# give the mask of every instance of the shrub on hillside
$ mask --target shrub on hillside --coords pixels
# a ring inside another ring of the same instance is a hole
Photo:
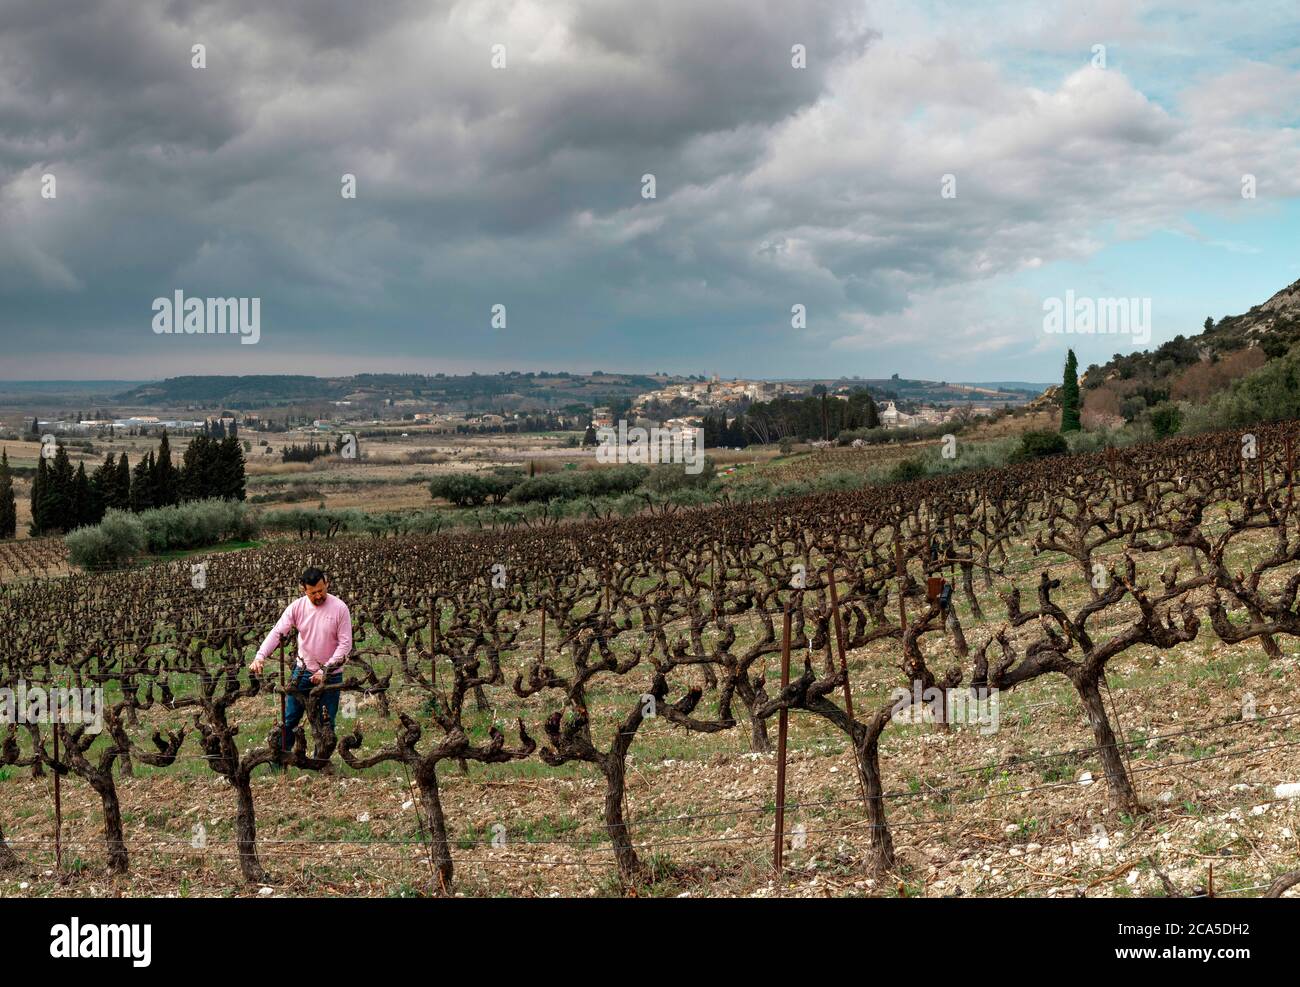
[[[685,489],[704,489],[710,486],[716,476],[716,470],[711,458],[705,457],[701,472],[692,474],[687,472],[684,464],[669,464],[657,466],[650,471],[640,486],[653,493],[666,494]]]
[[[109,510],[99,524],[76,529],[64,538],[72,564],[88,568],[117,565],[127,561],[144,551],[146,543],[145,529],[139,515],[119,510]]]
[[[146,551],[154,553],[207,546],[234,539],[246,540],[256,536],[258,528],[256,518],[243,502],[214,499],[149,510],[134,514],[111,509],[99,524],[76,529],[65,537],[71,560],[79,566],[100,566],[119,563]]]
[[[1037,431],[1030,430],[1022,434],[1020,448],[1011,457],[1011,461],[1023,461],[1057,455],[1068,454],[1070,450],[1069,444],[1065,436],[1057,432]]]
[[[1274,360],[1233,384],[1230,389],[1217,395],[1208,405],[1209,412],[1198,423],[1216,427],[1243,425],[1259,421],[1270,421],[1300,417],[1300,350],[1293,349],[1284,357]]]
[[[724,490],[732,501],[746,503],[764,500],[772,496],[775,488],[773,481],[765,477],[752,475],[730,483]]]
[[[626,465],[604,469],[566,471],[535,476],[524,480],[510,491],[509,499],[516,504],[555,500],[567,500],[582,497],[620,496],[636,490],[650,473],[647,467],[640,465]]]
[[[910,458],[902,460],[893,466],[888,475],[888,482],[895,483],[909,482],[923,478],[927,475],[927,470],[924,462],[918,458]]]
[[[815,477],[814,486],[816,492],[822,493],[850,491],[861,487],[866,484],[867,478],[861,473],[849,471],[834,471]]]
[[[1166,438],[1178,433],[1183,423],[1183,414],[1179,405],[1173,402],[1165,402],[1152,408],[1149,414],[1149,420],[1156,438]]]
[[[942,438],[945,434],[961,434],[966,426],[962,421],[954,421],[932,424],[922,424],[901,428],[886,429],[882,427],[846,430],[839,433],[835,440],[840,445],[850,445],[856,440],[861,440],[864,445],[871,445],[920,441]]]
[[[138,516],[144,527],[147,547],[150,553],[207,546],[230,540],[248,540],[256,535],[258,526],[253,514],[243,502],[210,499],[141,512]]]
[[[515,470],[499,470],[488,473],[449,473],[434,477],[428,488],[432,497],[445,499],[459,507],[477,507],[489,502],[500,504],[522,477],[522,472]]]
[[[262,528],[267,531],[296,533],[300,538],[331,537],[344,530],[376,532],[385,525],[381,515],[369,515],[355,509],[313,510],[299,508],[290,510],[277,511],[264,515],[261,521]]]

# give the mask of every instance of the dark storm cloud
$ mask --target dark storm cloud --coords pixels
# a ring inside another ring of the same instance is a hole
[[[288,369],[310,360],[314,369],[587,366],[777,373],[874,369],[843,364],[832,351],[927,345],[926,324],[957,324],[944,349],[1009,346],[1010,332],[989,333],[990,312],[969,318],[954,291],[1098,249],[1093,230],[1104,220],[1146,230],[1223,199],[1222,179],[1267,162],[1279,190],[1294,192],[1300,155],[1285,131],[1242,131],[1212,80],[1202,80],[1183,116],[1148,100],[1122,72],[1075,64],[1040,87],[1007,76],[956,13],[929,16],[943,38],[918,37],[905,10],[894,38],[866,21],[858,0],[675,0],[486,0],[361,3],[350,0],[8,0],[0,15],[0,335],[22,341],[25,377]],[[264,327],[256,348],[216,339],[162,339],[149,332],[151,300],[180,288],[192,295],[261,297]],[[1131,15],[1107,3],[1087,30],[1135,32]],[[790,306],[807,304],[810,327],[791,352]],[[940,199],[938,178],[959,172],[960,198]],[[1282,100],[1294,72],[1260,75]],[[508,305],[508,329],[488,329],[489,307]],[[359,198],[339,197],[342,174],[357,176]],[[58,199],[39,197],[45,173],[58,179]],[[207,69],[191,68],[193,44],[207,45]],[[807,69],[790,67],[792,45],[806,45]],[[654,174],[658,198],[642,200],[641,179]],[[495,44],[505,45],[507,68],[490,65]],[[1256,116],[1276,101],[1252,95]],[[1055,14],[1034,22],[1050,37]]]
[[[281,2],[27,2],[8,4],[0,47],[0,206],[10,221],[1,250],[4,330],[50,340],[50,353],[103,345],[152,357],[162,342],[143,333],[150,300],[179,286],[192,293],[260,295],[269,317],[265,349],[284,352],[307,339],[327,351],[354,353],[356,332],[377,330],[396,350],[475,352],[465,321],[480,327],[493,300],[508,301],[533,332],[523,349],[566,359],[565,346],[600,323],[622,281],[654,280],[639,264],[655,253],[629,252],[620,264],[615,243],[574,244],[574,225],[640,206],[641,174],[654,172],[664,199],[683,186],[706,184],[753,165],[767,129],[817,99],[835,62],[861,53],[872,36],[846,3],[573,3],[569,4]],[[592,250],[607,254],[607,285],[588,283]],[[349,203],[337,195],[342,173],[357,175],[361,198]],[[48,171],[59,182],[57,201],[39,199],[40,177]],[[789,65],[793,43],[809,47],[809,69],[796,72]],[[491,45],[506,45],[508,69],[490,67]],[[189,65],[195,42],[207,47],[207,69]]]

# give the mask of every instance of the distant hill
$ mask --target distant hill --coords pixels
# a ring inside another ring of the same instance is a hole
[[[969,402],[1017,404],[1028,401],[1043,391],[1042,385],[1027,384],[985,383],[963,383],[890,377],[882,379],[865,379],[846,382],[851,386],[866,386],[877,398],[888,397],[907,401],[942,404]]]
[[[237,407],[246,404],[257,404],[340,399],[351,389],[347,378],[327,379],[298,375],[259,375],[255,376],[182,376],[141,385],[114,396],[116,401],[137,405],[191,403]]]
[[[133,408],[222,408],[241,411],[346,401],[355,406],[389,406],[402,402],[443,405],[458,410],[475,410],[563,408],[567,404],[598,405],[629,398],[679,382],[705,378],[663,374],[536,372],[455,375],[375,374],[331,377],[279,374],[251,375],[187,375],[156,381],[0,381],[0,402],[17,404],[40,397],[45,403],[91,398]],[[829,389],[868,388],[876,398],[925,403],[1022,403],[1042,392],[1043,385],[1024,382],[948,382],[895,377],[874,379],[853,378],[787,379],[783,382],[810,389],[819,383]]]
[[[1005,381],[984,381],[980,382],[956,382],[964,386],[976,388],[989,388],[1001,391],[1023,392],[1037,396],[1051,384],[1047,382]]]
[[[594,372],[590,374],[513,372],[496,374],[443,375],[369,374],[326,378],[300,375],[182,376],[140,385],[113,396],[116,402],[133,406],[221,406],[235,411],[316,402],[345,401],[360,405],[412,400],[483,406],[507,400],[513,405],[522,402],[543,408],[571,402],[590,403],[636,395],[657,388],[674,379],[667,376]]]
[[[142,382],[126,380],[96,380],[90,381],[72,380],[10,381],[0,380],[0,402],[19,401],[29,397],[38,397],[49,400],[110,395],[138,385]]]

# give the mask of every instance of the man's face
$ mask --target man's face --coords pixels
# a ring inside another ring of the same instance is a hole
[[[309,599],[313,605],[318,606],[322,605],[325,601],[328,591],[329,582],[327,577],[314,585],[302,585],[303,592]]]

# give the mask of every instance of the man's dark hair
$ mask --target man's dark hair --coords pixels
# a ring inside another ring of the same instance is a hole
[[[305,586],[313,586],[319,583],[326,578],[326,573],[322,570],[316,567],[309,567],[303,571],[301,578],[301,584]]]

